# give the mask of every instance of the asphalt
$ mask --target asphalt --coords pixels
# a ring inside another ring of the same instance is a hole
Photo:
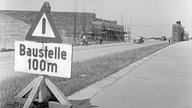
[[[160,41],[147,41],[143,44],[133,44],[132,42],[124,43],[115,43],[107,44],[97,45],[81,46],[77,46],[73,47],[73,62],[80,62],[88,60],[96,57],[103,56],[104,56],[108,54],[116,53],[125,51],[142,47],[157,44],[164,43],[166,42]],[[15,72],[14,69],[14,51],[9,51],[11,52],[0,52],[0,81],[8,78],[22,75],[27,73],[17,72]]]
[[[184,42],[179,42],[148,56],[124,68],[118,72],[102,80],[95,83],[95,84],[91,85],[84,89],[68,97],[69,100],[73,100],[80,101],[79,107],[86,108],[95,108],[93,107],[100,108],[191,108],[192,106],[192,46],[192,41],[186,41]]]

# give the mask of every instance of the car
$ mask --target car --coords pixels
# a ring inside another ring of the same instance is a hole
[[[134,44],[143,44],[144,42],[144,41],[143,37],[138,38],[134,39]]]
[[[166,36],[162,36],[161,39],[161,41],[166,41],[167,40]]]

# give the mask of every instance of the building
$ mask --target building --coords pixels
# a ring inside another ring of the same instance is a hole
[[[92,21],[92,31],[94,34],[94,36],[102,36],[103,40],[108,41],[124,41],[124,27],[120,25],[117,25],[117,21],[108,21],[100,19],[97,18],[96,20]]]
[[[184,36],[184,40],[188,41],[189,39],[189,32],[186,32],[185,30]]]
[[[81,36],[80,36],[82,32],[89,37],[94,41],[98,36],[102,37],[103,41],[123,41],[124,39],[124,28],[122,25],[118,25],[116,21],[112,21],[101,19],[96,17],[96,14],[92,13],[78,12],[51,12],[51,15],[61,36],[63,39],[64,43],[77,44],[79,44],[81,40]],[[1,10],[0,13],[0,24],[0,28],[4,28],[0,31],[0,38],[5,36],[5,35],[10,38],[14,37],[14,40],[24,40],[24,38],[31,25],[34,21],[38,13],[37,11],[21,11],[5,10]],[[1,19],[2,15],[7,17],[2,18]],[[9,24],[7,23],[1,23],[2,22],[9,22]],[[18,34],[18,31],[22,31],[20,32]]]
[[[172,35],[173,41],[179,42],[180,41],[184,41],[185,39],[184,35],[185,31],[184,32],[184,27],[182,26],[180,21],[177,21],[176,24],[173,24],[172,29]]]

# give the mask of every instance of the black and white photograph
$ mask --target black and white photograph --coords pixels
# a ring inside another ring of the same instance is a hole
[[[192,11],[192,0],[0,0],[0,108],[192,108]]]

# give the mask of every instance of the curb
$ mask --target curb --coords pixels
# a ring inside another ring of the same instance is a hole
[[[124,68],[123,68],[117,72],[101,80],[96,82],[81,90],[67,97],[70,100],[76,100],[91,99],[99,93],[99,92],[104,91],[104,89],[108,87],[112,84],[119,80],[121,78],[134,70],[140,66],[144,63],[149,60],[153,57],[157,55],[163,51],[175,45],[176,44],[171,44],[173,45],[169,45],[169,46],[157,51],[156,52],[145,57],[135,62]]]

